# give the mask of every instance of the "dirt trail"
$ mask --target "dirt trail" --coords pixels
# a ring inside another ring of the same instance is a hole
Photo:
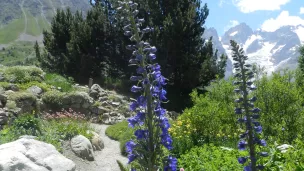
[[[104,143],[105,148],[101,151],[95,151],[94,153],[95,161],[91,161],[93,162],[83,160],[78,157],[76,157],[70,149],[68,145],[69,144],[65,144],[63,152],[63,155],[72,160],[76,165],[76,170],[79,171],[120,171],[118,164],[117,165],[116,160],[120,160],[123,164],[127,164],[128,160],[127,158],[121,155],[118,141],[111,140],[110,138],[105,135],[105,131],[108,126],[109,125],[106,125],[92,124],[92,127],[97,131],[95,132],[99,133]]]

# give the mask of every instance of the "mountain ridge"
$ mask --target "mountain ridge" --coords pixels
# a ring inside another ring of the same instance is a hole
[[[249,59],[248,62],[251,63],[255,63],[260,66],[265,67],[265,71],[269,74],[272,72],[280,70],[285,68],[294,69],[296,68],[298,56],[299,56],[298,50],[299,46],[304,43],[304,25],[290,26],[284,26],[279,28],[273,32],[268,32],[261,29],[253,30],[245,23],[241,23],[233,27],[228,30],[224,33],[222,37],[219,37],[218,34],[214,28],[207,28],[203,37],[206,39],[212,36],[213,38],[213,43],[215,48],[219,49],[219,52],[228,55],[229,60],[227,66],[226,77],[232,74],[232,61],[230,45],[230,40],[235,40],[244,50]]]

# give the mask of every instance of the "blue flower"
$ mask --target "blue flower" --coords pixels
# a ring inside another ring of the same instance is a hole
[[[169,156],[168,157],[167,162],[168,162],[167,166],[164,167],[164,170],[167,171],[176,171],[177,169],[176,170],[177,166],[177,159],[175,157]]]
[[[246,148],[247,142],[245,140],[241,140],[238,144],[238,149],[241,150],[245,150]]]
[[[143,77],[141,76],[131,76],[130,80],[133,81],[138,81],[143,79]]]
[[[238,161],[240,164],[244,164],[247,160],[247,157],[240,157],[239,156]]]
[[[143,74],[145,71],[146,70],[142,67],[138,67],[136,71],[138,75],[139,74]]]
[[[131,92],[138,92],[144,90],[142,89],[144,88],[140,87],[134,85],[133,87],[132,85]]]
[[[130,140],[131,141],[126,142],[126,152],[128,153],[132,153],[134,148],[136,147],[136,143],[134,141]]]
[[[143,130],[140,129],[136,130],[134,134],[137,138],[138,140],[145,139],[147,138],[148,134],[148,130]]]
[[[252,170],[250,166],[245,166],[244,169],[244,171],[252,171]]]
[[[257,133],[261,133],[262,131],[262,126],[255,126],[255,128],[254,126],[255,130]]]
[[[160,100],[163,100],[161,101],[166,100],[168,99],[164,96],[168,93],[163,89],[162,89],[159,96]]]
[[[129,164],[137,158],[138,156],[134,154],[130,153],[128,155],[128,160],[129,158],[128,163]]]

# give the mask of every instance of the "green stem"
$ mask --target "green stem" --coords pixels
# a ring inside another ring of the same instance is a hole
[[[243,97],[244,99],[244,103],[245,113],[247,121],[246,124],[247,128],[246,129],[249,127],[250,128],[248,134],[249,138],[248,140],[249,148],[250,158],[254,160],[251,160],[251,167],[252,171],[256,171],[256,163],[255,148],[253,140],[253,134],[254,134],[251,127],[252,126],[251,121],[251,120],[247,103],[248,103],[248,93],[246,87],[247,87],[246,80],[247,82],[244,69],[244,63],[241,59],[241,57],[239,57],[240,66],[242,75],[242,89],[244,93]]]

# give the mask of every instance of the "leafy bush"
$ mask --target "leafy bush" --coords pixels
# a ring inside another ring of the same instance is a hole
[[[33,114],[24,114],[15,119],[11,126],[6,126],[5,129],[1,130],[0,133],[0,144],[7,143],[13,141],[17,139],[22,135],[32,135],[36,136],[41,135],[42,125],[41,121],[38,117],[37,119]]]
[[[209,145],[205,145],[201,147],[195,147],[190,150],[186,153],[180,156],[178,160],[178,166],[179,168],[183,168],[187,171],[222,171],[243,170],[243,166],[239,164],[237,160],[236,160],[238,156],[243,155],[245,154],[241,154],[238,150],[232,149],[226,149],[222,147],[217,147],[211,144]]]
[[[48,92],[47,92],[42,95],[42,101],[46,104],[52,109],[58,109],[62,108],[62,101],[65,94],[66,93],[64,93],[57,91],[53,90]]]
[[[55,86],[56,88],[60,87],[61,89],[61,91],[65,92],[69,92],[74,90],[73,85],[73,79],[69,77],[67,80],[65,77],[64,77],[60,75],[53,73],[47,73],[45,76],[45,83],[49,84],[50,85]]]
[[[11,67],[1,67],[0,72],[2,72],[4,73],[4,77],[6,82],[19,83],[26,83],[32,81],[36,81],[41,82],[43,79],[43,75],[44,73],[40,68],[32,66],[13,66]]]
[[[281,74],[279,73],[275,73],[270,77],[264,76],[263,78],[256,82],[258,88],[256,92],[257,99],[256,106],[262,109],[261,116],[261,120],[263,127],[263,131],[266,137],[274,137],[282,142],[279,143],[290,143],[300,135],[303,137],[304,135],[304,119],[303,94],[301,94],[300,88],[297,87],[295,82],[291,81],[295,78],[295,72],[289,71]]]
[[[122,121],[122,122],[109,126],[106,130],[106,135],[115,140],[116,140],[120,142],[120,148],[121,152],[123,155],[127,155],[126,151],[125,150],[125,143],[131,139],[134,135],[134,129],[129,128],[128,126],[128,122],[126,121]]]
[[[198,95],[197,91],[193,91],[191,94],[192,100],[195,105],[191,108],[185,109],[184,113],[172,124],[170,131],[174,139],[173,143],[174,147],[173,152],[178,156],[183,153],[187,150],[194,146],[200,146],[206,143],[214,143],[218,145],[222,145],[224,144],[227,146],[234,147],[238,136],[238,128],[234,114],[233,93],[233,87],[231,81],[220,80],[213,83],[207,88],[209,92],[203,95]]]
[[[8,100],[14,101],[16,102],[24,100],[30,100],[34,102],[38,101],[37,100],[37,98],[32,94],[28,92],[24,91],[19,91],[21,92],[14,92],[9,94],[8,96]]]
[[[19,84],[17,84],[20,89],[22,90],[26,90],[31,87],[33,86],[37,86],[41,88],[44,92],[50,91],[51,90],[51,86],[46,84],[47,83],[36,82],[38,81],[33,81],[31,82]]]
[[[62,151],[61,142],[63,140],[69,140],[73,137],[77,135],[82,135],[90,139],[92,138],[92,132],[87,130],[92,130],[89,124],[84,118],[83,114],[76,113],[72,111],[65,111],[61,112],[54,113],[49,115],[43,119],[37,118],[33,115],[26,114],[28,115],[23,115],[19,117],[13,122],[12,126],[7,126],[2,130],[0,132],[0,144],[7,143],[13,141],[17,139],[22,135],[33,135],[37,136],[37,140],[43,141],[51,144],[55,146],[57,150]],[[62,117],[63,114],[66,117]],[[55,116],[51,118],[50,116]],[[61,116],[59,117],[54,117],[56,116]]]

